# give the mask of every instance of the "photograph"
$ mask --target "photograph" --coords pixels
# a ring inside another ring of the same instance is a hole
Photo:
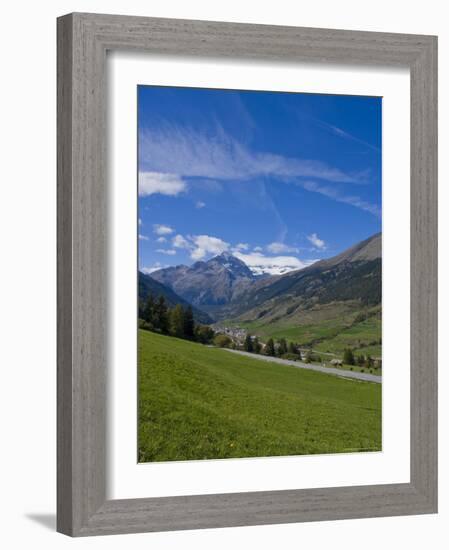
[[[382,97],[139,85],[137,89],[138,171],[138,320],[138,463],[372,452],[382,451]]]

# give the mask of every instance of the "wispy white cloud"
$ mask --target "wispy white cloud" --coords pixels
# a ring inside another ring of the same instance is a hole
[[[139,174],[139,193],[144,196],[158,193],[174,196],[187,190],[186,178],[197,178],[195,185],[210,183],[219,187],[221,181],[242,181],[270,176],[287,183],[299,183],[308,191],[320,193],[335,201],[346,203],[377,216],[380,214],[380,207],[363,200],[357,196],[341,192],[335,188],[337,183],[364,184],[369,182],[370,170],[348,172],[318,160],[287,157],[269,152],[254,152],[227,134],[218,126],[213,134],[199,133],[191,129],[170,125],[154,130],[146,130],[141,132],[139,140],[140,148],[140,161],[144,171]],[[328,125],[329,130],[348,139],[354,137],[339,128]],[[310,178],[320,180],[319,184],[310,185],[310,181],[304,184],[304,180]],[[195,206],[200,209],[204,203],[200,200]],[[165,173],[168,166],[171,173]],[[281,233],[277,239],[282,240]]]
[[[206,203],[202,201],[197,201],[195,205],[195,206],[197,209],[201,209],[205,207],[206,205]]]
[[[311,244],[312,244],[317,248],[321,250],[325,250],[326,249],[326,245],[325,241],[319,238],[317,234],[318,233],[311,233],[313,234],[307,236],[307,238]]]
[[[194,247],[191,253],[191,258],[195,260],[199,260],[204,258],[208,254],[220,254],[225,251],[229,249],[230,245],[226,242],[219,238],[206,235],[196,235],[191,237]]]
[[[287,251],[298,252],[297,248],[288,246],[281,243],[272,243],[265,248],[276,255],[267,255],[262,253],[263,248],[259,246],[250,251],[249,243],[238,243],[233,245],[218,237],[204,234],[200,235],[190,235],[184,236],[180,234],[176,234],[171,240],[173,248],[169,249],[157,249],[156,252],[172,256],[176,255],[176,249],[186,250],[192,260],[198,261],[207,257],[218,255],[226,251],[231,251],[236,257],[240,259],[256,274],[269,274],[273,275],[286,273],[293,270],[302,269],[317,260],[302,260],[295,256],[280,254]],[[161,268],[159,261],[154,265],[144,269],[149,273]]]
[[[168,235],[174,233],[174,229],[171,227],[167,225],[161,224],[154,224],[153,227],[153,231],[158,235]]]
[[[154,194],[159,194],[171,196],[175,196],[187,190],[187,185],[180,176],[170,173],[148,171],[139,172],[139,177],[138,188],[139,196],[145,197]],[[165,165],[165,170],[171,164],[169,163]]]
[[[172,243],[174,247],[183,249],[187,249],[191,248],[191,243],[183,236],[179,234],[176,235],[176,236],[172,238]]]
[[[335,188],[328,185],[321,185],[312,181],[306,181],[299,184],[309,191],[318,193],[336,201],[348,204],[360,209],[368,212],[378,217],[381,217],[381,208],[377,205],[364,200],[357,196],[345,194]]]
[[[245,251],[249,250],[249,244],[247,243],[239,243],[232,249],[235,251]]]
[[[168,240],[165,237],[161,236],[162,237],[158,237],[156,240],[156,242],[160,243],[164,243]]]
[[[335,135],[344,139],[358,143],[375,151],[380,153],[380,149],[376,146],[336,126],[323,121],[319,121],[315,119],[317,123],[328,130]]]
[[[178,174],[170,178],[176,178],[175,194],[184,190],[185,182],[180,178],[187,177],[198,177],[222,180],[245,180],[265,176],[281,178],[303,177],[321,179],[332,182],[363,183],[366,178],[358,173],[347,173],[338,168],[317,160],[287,157],[267,152],[253,152],[219,128],[212,134],[200,133],[188,128],[168,125],[156,130],[145,130],[139,135],[140,153],[140,160],[148,174],[168,175],[163,173],[170,167],[171,174]],[[155,187],[159,193],[164,186],[158,180],[149,186],[151,191]]]
[[[217,255],[230,249],[230,244],[217,237],[206,235],[189,235],[185,237],[182,235],[178,234],[172,239],[172,243],[175,248],[189,250],[190,256],[193,260],[201,260],[207,255]]]
[[[172,256],[176,255],[176,250],[172,249],[157,249],[156,252],[166,255],[168,255]]]
[[[138,236],[139,240],[141,240],[148,241],[149,239],[148,237],[142,234],[139,234]]]
[[[271,253],[275,254],[286,253],[294,253],[299,251],[297,247],[290,246],[280,242],[273,242],[268,245],[267,245],[266,249]]]
[[[142,225],[142,221],[140,217],[138,220],[138,225],[141,226]]]

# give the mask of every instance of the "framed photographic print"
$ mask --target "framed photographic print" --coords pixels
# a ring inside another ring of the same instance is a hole
[[[295,522],[437,512],[436,207],[437,156],[436,37],[84,14],[71,14],[58,19],[58,531],[74,536]]]
[[[381,451],[381,98],[373,97],[139,86],[138,93],[139,355],[138,400],[139,462]]]

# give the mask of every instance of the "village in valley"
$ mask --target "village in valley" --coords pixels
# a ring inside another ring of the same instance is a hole
[[[357,355],[349,348],[344,350],[342,358],[333,353],[314,350],[312,346],[307,346],[294,342],[288,342],[284,337],[277,340],[270,338],[265,342],[261,341],[258,336],[249,333],[247,329],[237,326],[214,325],[215,335],[214,344],[219,347],[276,357],[287,360],[308,363],[314,363],[330,367],[364,371],[380,374],[382,366],[382,361],[380,357],[373,357],[361,354]]]

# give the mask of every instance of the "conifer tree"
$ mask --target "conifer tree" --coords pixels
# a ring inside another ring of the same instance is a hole
[[[179,338],[183,338],[184,336],[185,317],[185,313],[183,308],[181,304],[177,304],[174,308],[170,310],[170,316],[169,331],[171,335]]]
[[[154,323],[155,329],[164,334],[167,334],[169,330],[169,324],[168,311],[164,295],[160,295],[154,307]]]
[[[287,343],[285,339],[283,338],[281,338],[278,342],[278,355],[281,356],[287,353]]]
[[[149,294],[143,308],[143,316],[142,318],[150,325],[154,327],[154,313],[155,301],[153,296],[150,292]]]
[[[288,349],[288,353],[295,354],[297,354],[297,349],[296,345],[292,342],[289,342]]]
[[[184,326],[183,328],[184,338],[192,340],[194,339],[195,331],[195,326],[192,307],[189,305],[184,311]]]
[[[265,347],[265,351],[266,355],[273,356],[275,355],[275,349],[274,342],[272,338],[269,338],[267,342]]]
[[[253,352],[253,344],[252,339],[250,334],[247,334],[245,338],[244,345],[244,350],[248,352]]]
[[[261,345],[257,337],[255,337],[252,343],[253,345],[253,352],[257,354],[259,354],[261,351],[262,346]]]
[[[344,350],[343,360],[343,364],[344,363],[348,365],[354,365],[355,363],[354,355],[353,354],[352,350],[348,348]]]

